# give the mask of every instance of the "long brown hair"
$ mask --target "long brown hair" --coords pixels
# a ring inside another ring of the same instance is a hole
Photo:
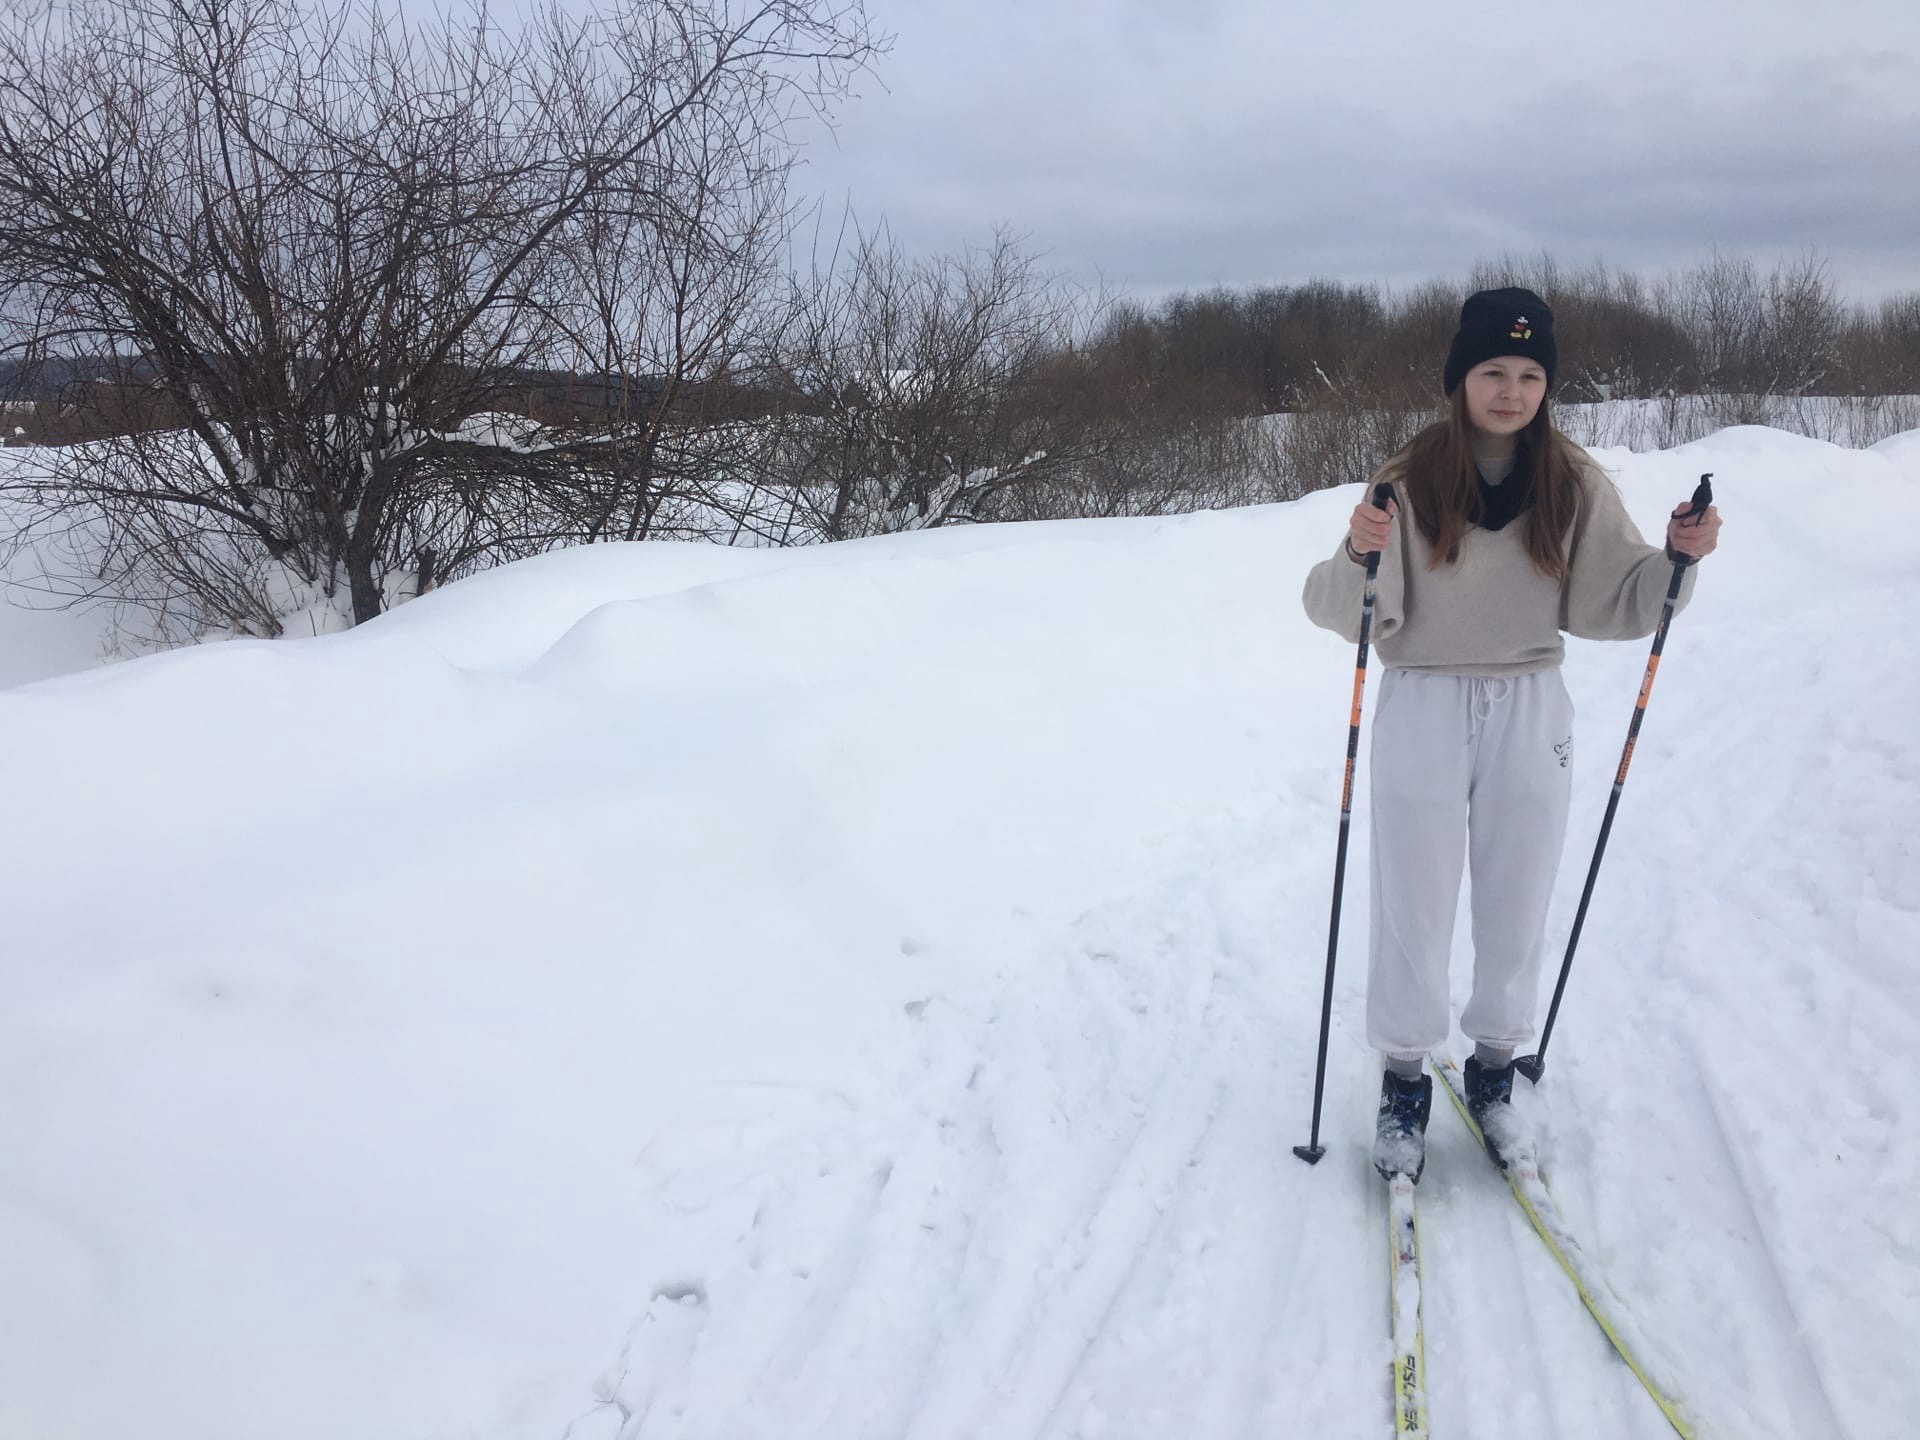
[[[1418,529],[1433,550],[1429,568],[1458,561],[1461,542],[1468,528],[1482,519],[1477,470],[1472,449],[1464,383],[1453,391],[1446,418],[1422,431],[1394,458],[1394,477],[1401,480]],[[1567,574],[1566,539],[1578,512],[1581,482],[1577,452],[1552,424],[1549,400],[1543,396],[1538,412],[1518,438],[1531,473],[1531,501],[1524,520],[1526,548],[1537,570],[1563,583]]]

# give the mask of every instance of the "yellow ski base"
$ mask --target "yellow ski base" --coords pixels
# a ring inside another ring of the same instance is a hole
[[[1600,1293],[1601,1287],[1576,1242],[1566,1228],[1532,1157],[1519,1157],[1503,1172],[1515,1197],[1532,1226],[1575,1287],[1581,1299],[1615,1349],[1683,1440],[1695,1440],[1694,1423],[1685,1417],[1680,1404],[1651,1377],[1622,1336],[1620,1323]],[[1436,1054],[1431,1059],[1458,1113],[1484,1151],[1485,1138],[1465,1103],[1463,1074],[1450,1057]]]
[[[1408,1437],[1429,1437],[1426,1407],[1418,1250],[1419,1244],[1413,1180],[1398,1174],[1389,1183],[1390,1300],[1395,1348],[1392,1377],[1396,1435]]]

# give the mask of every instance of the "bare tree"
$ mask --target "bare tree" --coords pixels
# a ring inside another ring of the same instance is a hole
[[[783,538],[831,539],[1001,518],[1007,491],[1044,486],[1081,463],[1094,443],[1086,387],[1071,378],[1099,302],[1046,276],[1012,236],[1002,231],[987,248],[927,262],[911,262],[885,234],[859,237],[848,260],[800,285],[797,319],[784,347],[798,403],[787,419],[783,474],[792,486],[794,524]]]
[[[1701,372],[1698,382],[1705,389],[1736,390],[1749,388],[1749,372],[1763,332],[1764,307],[1757,275],[1750,259],[1715,252],[1709,261],[1690,272],[1676,296],[1683,325],[1693,337],[1700,358]]]
[[[744,142],[731,115],[701,108],[636,165],[630,183],[594,197],[561,254],[577,302],[565,312],[571,349],[586,362],[595,402],[560,426],[569,454],[594,461],[583,468],[581,532],[586,540],[632,540],[679,532],[676,514],[704,514],[709,525],[729,509],[728,480],[746,465],[737,453],[757,440],[742,422],[776,403],[764,390],[769,351],[782,320],[784,247],[792,222],[784,185],[793,157],[775,133]]]
[[[1773,269],[1766,287],[1759,348],[1764,369],[1758,378],[1768,393],[1803,395],[1820,388],[1841,366],[1839,347],[1844,317],[1842,308],[1831,284],[1825,259],[1810,251]]]
[[[190,595],[201,564],[179,546],[184,533],[205,553],[264,557],[327,593],[345,585],[356,622],[380,613],[395,575],[425,568],[442,575],[616,524],[634,443],[625,424],[605,429],[597,444],[555,444],[487,419],[531,372],[597,369],[614,387],[632,386],[645,351],[628,294],[582,296],[582,275],[606,259],[619,282],[693,294],[709,282],[699,267],[733,221],[725,186],[745,185],[757,216],[777,215],[784,129],[795,109],[840,94],[877,47],[858,0],[645,0],[583,17],[553,7],[514,31],[496,27],[484,11],[417,29],[344,3],[310,12],[291,0],[138,0],[109,7],[36,0],[0,42],[0,343],[16,357],[90,356],[116,388],[152,391],[185,434],[129,433],[57,457],[29,489],[44,512],[97,512],[127,564],[160,563]],[[683,343],[682,373],[696,373],[713,352],[696,338]],[[221,618],[259,625],[212,590],[198,597]],[[650,268],[671,255],[687,262],[665,282]],[[600,333],[579,323],[597,305]]]

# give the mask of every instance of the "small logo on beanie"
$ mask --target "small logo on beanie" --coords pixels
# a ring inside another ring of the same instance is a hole
[[[1533,332],[1526,317],[1522,316],[1516,319],[1508,338],[1519,339],[1531,339]]]

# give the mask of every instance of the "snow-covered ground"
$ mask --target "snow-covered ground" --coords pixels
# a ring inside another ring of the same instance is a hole
[[[644,544],[550,555],[448,587],[346,636],[208,645],[0,692],[6,838],[0,885],[0,1435],[28,1440],[664,1440],[1383,1435],[1389,1431],[1385,1195],[1364,1161],[1379,1072],[1361,1037],[1367,834],[1363,766],[1319,1167],[1292,1158],[1307,1129],[1352,652],[1300,614],[1303,573],[1338,542],[1353,489],[1238,513],[949,531],[787,552]],[[1747,428],[1658,454],[1600,451],[1648,532],[1712,470],[1727,531],[1670,639],[1542,1088],[1530,1092],[1557,1196],[1709,1437],[1883,1437],[1920,1406],[1908,1350],[1920,1327],[1920,826],[1920,432],[1863,451]],[[1670,1433],[1444,1106],[1421,1188],[1431,1415],[1436,1436],[1652,1437]],[[1645,645],[1571,644],[1566,674],[1580,711],[1574,818],[1548,943],[1557,964],[1645,661]]]
[[[73,545],[68,532],[34,537],[37,543],[20,546],[3,545],[19,533],[22,510],[0,495],[0,687],[17,685],[90,668],[117,655],[114,608],[105,602],[75,603],[50,582],[45,573],[51,564],[71,573]],[[10,477],[9,473],[29,451],[0,451],[0,484]]]

